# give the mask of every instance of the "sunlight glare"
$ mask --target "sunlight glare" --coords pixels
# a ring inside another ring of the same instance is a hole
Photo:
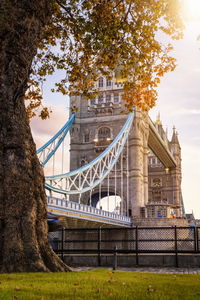
[[[184,10],[187,21],[195,21],[200,20],[200,0],[183,0]]]

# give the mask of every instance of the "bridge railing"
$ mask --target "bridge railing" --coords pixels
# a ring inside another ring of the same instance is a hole
[[[87,215],[98,216],[109,219],[112,219],[126,223],[130,225],[131,223],[131,218],[123,215],[118,214],[114,212],[111,212],[103,210],[98,208],[83,204],[66,200],[67,199],[62,199],[55,197],[47,197],[48,201],[48,206],[50,209],[53,208],[60,208],[65,211],[70,211],[77,212],[75,213],[81,212]]]

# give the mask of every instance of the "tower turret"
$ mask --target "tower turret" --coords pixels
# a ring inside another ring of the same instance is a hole
[[[173,171],[172,169],[173,187],[173,201],[175,204],[176,202],[178,207],[177,211],[177,215],[179,216],[182,216],[182,203],[181,184],[182,179],[181,164],[181,148],[179,143],[178,134],[176,130],[175,126],[173,126],[173,130],[172,137],[170,144],[170,148],[173,155],[176,161],[177,165],[175,169]]]

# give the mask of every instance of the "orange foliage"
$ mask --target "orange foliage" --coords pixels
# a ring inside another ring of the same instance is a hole
[[[46,28],[32,67],[33,71],[30,78],[30,87],[26,97],[29,102],[27,109],[29,118],[35,115],[42,103],[40,88],[47,75],[52,75],[58,68],[66,71],[66,77],[55,85],[51,92],[60,92],[64,95],[78,95],[83,94],[85,99],[92,98],[98,91],[94,85],[99,76],[108,76],[120,65],[120,76],[126,79],[124,86],[124,99],[129,110],[135,105],[145,110],[154,106],[157,98],[157,87],[161,78],[166,72],[173,71],[175,67],[175,59],[169,55],[173,45],[159,41],[159,35],[167,35],[172,39],[178,39],[182,37],[183,25],[179,9],[179,0],[114,0],[110,1],[92,0],[55,0],[54,11],[50,24]],[[45,118],[49,116],[47,108],[42,108],[41,117]]]

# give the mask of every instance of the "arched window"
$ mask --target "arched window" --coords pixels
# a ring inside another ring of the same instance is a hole
[[[110,103],[111,101],[111,95],[109,94],[107,95],[106,96],[106,103]]]
[[[89,141],[89,131],[90,130],[86,129],[83,135],[83,141],[84,143],[88,143]]]
[[[103,94],[100,94],[98,97],[98,104],[102,104],[103,102]]]
[[[99,80],[98,85],[99,87],[103,87],[103,77],[100,77]]]
[[[96,103],[96,99],[94,98],[90,100],[91,105],[95,105]]]
[[[117,94],[114,94],[114,103],[118,103],[119,101],[119,94],[115,93]]]
[[[111,86],[111,80],[108,80],[107,78],[106,84],[107,86]]]
[[[107,140],[111,138],[111,132],[110,128],[106,127],[101,127],[98,131],[98,140],[100,141]]]
[[[81,162],[81,166],[84,166],[86,164],[84,159],[82,159]]]
[[[89,142],[89,134],[87,132],[84,136],[84,141],[85,143]]]
[[[161,191],[157,190],[154,190],[152,193],[152,195],[153,201],[160,202],[161,200]]]

